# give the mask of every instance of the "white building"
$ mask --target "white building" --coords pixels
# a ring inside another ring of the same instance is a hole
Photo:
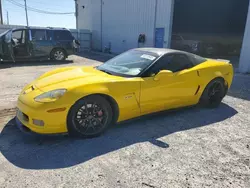
[[[76,0],[77,18],[77,29],[88,29],[92,31],[92,49],[95,50],[103,51],[108,47],[112,53],[120,53],[129,49],[143,46],[146,47],[162,47],[166,48],[170,47],[175,1],[181,1],[179,0]],[[248,13],[243,42],[239,67],[241,72],[250,72],[250,10]],[[146,40],[144,44],[138,43],[139,34],[145,34]]]

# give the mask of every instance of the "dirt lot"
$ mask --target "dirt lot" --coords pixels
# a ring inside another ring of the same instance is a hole
[[[109,58],[91,54],[85,54],[85,58],[77,56],[70,57],[71,61],[67,61],[62,64],[51,62],[25,63],[0,65],[0,77],[1,81],[0,92],[0,187],[50,187],[150,187],[164,187],[233,187],[250,187],[250,76],[246,76],[237,74],[228,95],[218,109],[202,109],[197,107],[173,112],[166,112],[134,121],[125,123],[112,128],[101,137],[87,140],[71,139],[66,136],[48,137],[33,137],[24,135],[17,129],[13,120],[15,102],[22,87],[36,77],[49,70],[60,66],[97,64]]]

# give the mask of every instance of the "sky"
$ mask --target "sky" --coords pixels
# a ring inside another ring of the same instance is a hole
[[[28,10],[28,15],[29,25],[32,26],[51,27],[55,27],[72,28],[72,29],[76,28],[76,21],[75,16],[74,14],[66,15],[50,15],[33,12]],[[27,2],[27,6],[38,9],[47,11],[58,12],[75,12],[75,4],[74,0],[26,0]],[[9,24],[12,25],[26,25],[26,19],[25,12],[24,8],[19,7],[15,5],[8,1],[14,1],[20,3],[24,5],[24,0],[2,0],[3,17],[3,21],[7,24],[7,12],[8,10],[9,18]]]

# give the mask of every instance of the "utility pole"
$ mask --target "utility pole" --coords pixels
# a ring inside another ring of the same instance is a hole
[[[24,0],[25,4],[25,6],[26,18],[27,26],[29,26],[28,18],[27,5],[26,0]]]
[[[3,22],[2,9],[2,0],[0,0],[0,23],[2,26]]]
[[[78,4],[77,0],[73,0],[75,1],[75,12],[76,24],[76,28],[78,31]]]
[[[9,15],[7,10],[7,25],[9,25]]]

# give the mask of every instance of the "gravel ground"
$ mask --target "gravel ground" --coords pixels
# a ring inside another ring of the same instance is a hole
[[[147,187],[151,188],[182,187],[211,187],[216,188],[229,187],[234,188],[243,187],[250,188],[250,76],[237,74],[232,87],[221,105],[218,109],[203,109],[196,107],[170,112],[166,112],[121,124],[108,130],[103,136],[93,139],[71,139],[66,136],[48,137],[33,137],[24,135],[17,129],[13,120],[14,106],[17,96],[23,86],[42,73],[58,66],[99,64],[102,58],[89,55],[84,58],[75,56],[71,57],[73,61],[60,65],[56,64],[48,65],[41,63],[35,66],[26,64],[13,66],[8,65],[0,70],[0,77],[2,81],[0,88],[0,187],[42,187],[91,187]]]

